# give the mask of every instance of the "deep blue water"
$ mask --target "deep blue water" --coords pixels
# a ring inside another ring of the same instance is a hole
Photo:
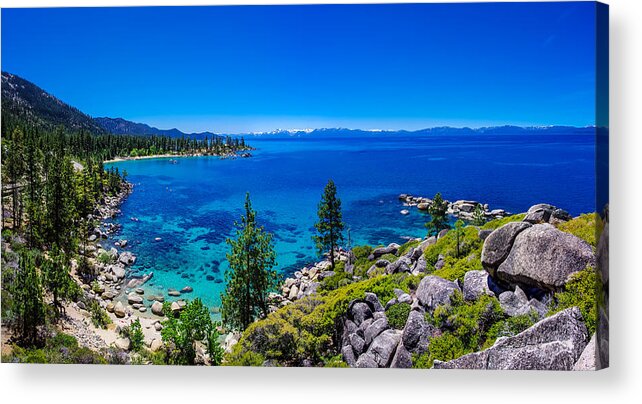
[[[130,240],[129,248],[138,258],[132,273],[141,274],[154,270],[155,276],[146,287],[155,294],[189,285],[195,289],[190,297],[200,296],[209,306],[218,305],[224,285],[226,238],[234,235],[234,223],[242,213],[245,192],[249,191],[260,223],[275,235],[278,269],[285,273],[316,259],[312,237],[318,202],[324,186],[330,177],[335,181],[343,205],[344,221],[350,229],[352,244],[386,244],[424,235],[426,216],[412,207],[408,216],[400,215],[402,206],[397,197],[401,192],[430,197],[439,191],[447,200],[474,199],[513,212],[522,212],[535,203],[546,202],[562,207],[574,215],[595,210],[594,137],[586,134],[578,135],[567,134],[483,135],[449,135],[342,138],[248,138],[248,142],[256,148],[252,158],[222,160],[215,157],[197,157],[181,158],[178,164],[171,164],[168,159],[154,159],[113,163],[121,170],[127,170],[130,181],[135,184],[134,191],[122,206],[122,216],[115,220],[123,224],[122,232],[115,237]]]

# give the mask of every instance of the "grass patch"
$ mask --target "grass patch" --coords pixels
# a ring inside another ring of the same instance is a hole
[[[596,213],[592,213],[588,214],[583,214],[567,222],[560,223],[556,226],[560,230],[572,234],[585,241],[595,249],[597,245],[596,234],[597,231],[603,229],[603,223],[600,216]]]

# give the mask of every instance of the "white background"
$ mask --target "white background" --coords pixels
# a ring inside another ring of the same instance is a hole
[[[639,368],[642,358],[641,308],[642,228],[640,213],[642,208],[641,129],[642,103],[640,99],[642,63],[642,9],[640,0],[610,0],[610,79],[611,243],[610,369],[593,373],[401,370],[351,369],[208,368],[142,367],[138,366],[22,365],[0,364],[0,402],[55,402],[112,403],[124,400],[138,403],[234,402],[328,403],[343,402],[401,403],[462,402],[486,403],[505,402],[515,403],[530,402],[547,403],[641,402],[642,380]],[[151,5],[179,5],[179,1],[165,0],[78,0],[74,1],[36,0],[0,0],[1,7]],[[183,4],[247,4],[310,3],[315,1],[281,1],[195,0]]]

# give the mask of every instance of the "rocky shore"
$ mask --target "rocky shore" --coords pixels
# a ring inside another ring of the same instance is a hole
[[[481,207],[483,214],[486,219],[496,219],[511,215],[512,214],[502,209],[490,209],[488,204],[484,204],[478,201],[466,200],[459,200],[452,202],[445,200],[448,207],[447,213],[457,218],[460,218],[464,220],[472,220],[474,217],[474,213],[477,206]],[[432,199],[425,197],[408,194],[400,194],[398,198],[402,202],[404,206],[411,207],[415,207],[421,211],[427,211],[433,203]],[[409,213],[407,209],[403,209],[400,213],[405,214]]]
[[[381,302],[374,292],[366,292],[364,297],[350,302],[335,331],[339,336],[338,347],[343,360],[349,367],[413,367],[413,358],[427,353],[432,339],[440,337],[446,331],[428,321],[437,311],[452,305],[455,294],[460,294],[467,303],[474,304],[485,296],[496,299],[504,318],[529,317],[535,322],[521,333],[499,338],[487,349],[465,355],[450,361],[435,360],[433,367],[437,369],[510,369],[589,370],[596,369],[596,334],[590,335],[584,318],[577,307],[571,307],[552,315],[548,313],[553,293],[562,291],[575,274],[596,265],[595,250],[583,240],[572,234],[559,230],[555,225],[574,219],[568,213],[548,203],[531,206],[522,220],[509,222],[493,230],[478,229],[478,236],[483,244],[480,257],[482,269],[466,271],[464,279],[451,281],[432,274],[444,265],[444,257],[440,255],[434,264],[427,264],[424,251],[449,233],[443,231],[439,236],[413,240],[415,246],[398,255],[401,247],[395,243],[374,249],[367,259],[371,264],[367,277],[400,273],[419,276],[421,280],[416,288],[407,291],[395,289],[395,297],[386,302]],[[296,272],[281,285],[280,293],[271,294],[272,311],[317,293],[322,287],[324,279],[335,276],[327,259]],[[392,324],[389,316],[394,305],[407,305],[409,313],[401,326]],[[354,255],[349,251],[338,250],[336,263],[343,262],[345,274],[352,274]],[[450,212],[468,212],[472,202],[450,203]],[[405,195],[403,200],[417,205],[428,202]],[[506,215],[504,211],[491,213],[485,208],[489,217]],[[393,263],[381,257],[397,255]],[[362,279],[355,275],[351,279],[356,282]]]

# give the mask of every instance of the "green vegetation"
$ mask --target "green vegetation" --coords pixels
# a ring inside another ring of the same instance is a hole
[[[344,315],[350,302],[355,299],[364,297],[367,291],[376,294],[380,300],[385,302],[395,297],[394,289],[399,288],[407,292],[417,287],[421,278],[406,274],[396,274],[376,277],[371,279],[355,282],[335,290],[325,292],[298,300],[268,315],[265,319],[254,322],[244,332],[238,344],[234,346],[232,353],[226,356],[226,364],[237,365],[260,364],[267,360],[282,366],[301,366],[306,360],[315,365],[323,365],[337,354],[337,346],[339,335],[336,335],[336,327],[340,317]]]
[[[341,201],[337,196],[337,188],[331,178],[326,185],[320,202],[318,206],[318,221],[314,226],[317,232],[313,239],[316,245],[318,254],[321,255],[328,251],[332,270],[335,266],[334,259],[335,251],[343,240],[343,234],[344,224],[342,220]]]
[[[170,308],[169,302],[165,302],[164,307],[165,315],[169,318],[162,325],[161,335],[165,345],[166,363],[173,365],[195,365],[197,343],[204,343],[207,347],[211,365],[220,365],[222,357],[222,349],[217,342],[220,336],[217,328],[219,324],[212,321],[206,308],[200,299],[196,298],[186,304],[179,316],[175,317]]]
[[[232,329],[244,330],[256,318],[264,318],[268,312],[268,293],[277,287],[278,279],[278,274],[273,268],[276,264],[276,255],[274,249],[272,234],[265,231],[256,221],[256,213],[252,208],[249,193],[247,193],[245,203],[245,214],[241,219],[241,223],[237,223],[236,240],[229,239],[225,240],[230,246],[230,252],[226,255],[230,268],[225,275],[227,286],[225,291],[221,296],[221,310],[223,322],[226,326]]]
[[[482,204],[477,204],[474,209],[473,213],[473,217],[471,221],[471,224],[475,226],[481,226],[485,224],[487,220],[485,216],[484,215],[484,211],[481,205]]]
[[[80,289],[75,281],[71,277],[69,273],[70,270],[66,256],[55,245],[50,254],[50,259],[45,259],[43,267],[44,281],[47,290],[51,292],[52,296],[53,310],[54,308],[56,318],[60,317],[64,311],[63,301],[68,301],[80,295]]]
[[[562,231],[572,234],[585,241],[595,249],[597,245],[596,236],[597,232],[601,232],[603,225],[601,217],[596,213],[591,213],[589,214],[583,214],[567,222],[563,222],[557,225],[557,228]]]
[[[446,201],[442,199],[441,193],[438,192],[434,197],[432,203],[428,208],[428,212],[431,216],[431,220],[425,225],[428,230],[428,235],[437,235],[441,230],[449,228],[447,217],[447,211],[448,205]]]
[[[27,363],[58,364],[105,364],[109,363],[105,357],[85,347],[80,347],[76,339],[72,336],[62,333],[57,333],[55,336],[48,338],[42,348],[32,347],[23,348],[17,345],[13,345],[11,353],[2,357],[2,362]]]
[[[411,305],[407,303],[399,303],[391,306],[385,311],[389,326],[396,329],[403,329],[410,313],[411,309]]]
[[[518,222],[524,219],[526,215],[522,213],[523,214],[518,214],[510,216],[505,217],[500,219],[495,219],[486,223],[481,227],[482,229],[493,230],[498,228],[508,223],[513,222]]]
[[[10,311],[13,315],[9,320],[14,333],[18,338],[20,342],[26,346],[32,346],[39,345],[41,337],[39,333],[40,328],[46,324],[46,314],[41,279],[40,274],[36,266],[36,259],[40,256],[35,252],[31,251],[27,251],[20,254],[19,267],[15,274],[15,280],[9,285],[12,305]]]
[[[92,322],[96,327],[106,329],[108,325],[112,323],[111,319],[107,313],[100,305],[97,301],[93,299],[89,299],[86,304],[91,317]]]
[[[144,336],[141,325],[140,321],[137,317],[131,324],[129,328],[130,349],[135,352],[138,352],[142,350],[144,343]]]
[[[572,275],[570,280],[566,285],[564,291],[556,293],[548,315],[551,315],[571,307],[577,306],[579,308],[590,335],[595,332],[597,325],[597,304],[598,288],[600,284],[599,276],[593,267],[588,267],[584,270]]]
[[[412,239],[414,240],[410,240],[402,245],[399,249],[397,253],[397,256],[402,256],[414,248],[418,247],[421,242],[421,240],[420,240]]]

